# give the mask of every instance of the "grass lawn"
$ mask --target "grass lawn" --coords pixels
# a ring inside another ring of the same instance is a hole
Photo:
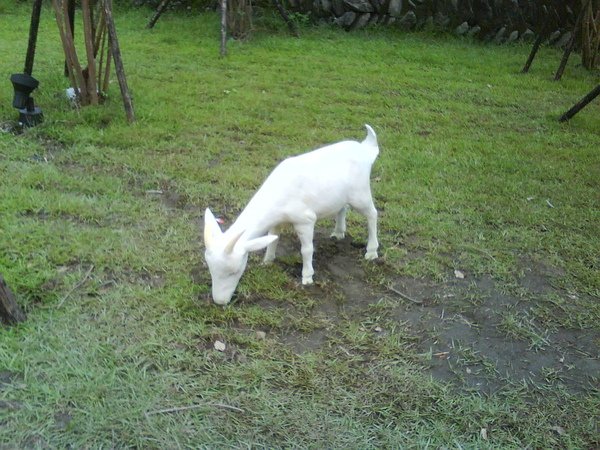
[[[8,448],[88,448],[111,447],[170,448],[286,447],[315,448],[592,448],[600,446],[600,104],[597,100],[564,125],[556,119],[598,83],[598,73],[585,72],[574,55],[560,83],[551,81],[562,53],[543,47],[527,75],[519,74],[530,45],[495,46],[427,33],[406,34],[382,28],[346,33],[334,27],[304,28],[300,40],[287,36],[284,24],[263,18],[250,42],[229,42],[229,56],[220,59],[217,15],[165,13],[153,30],[144,29],[150,10],[116,11],[116,23],[138,121],[127,126],[115,76],[106,105],[75,110],[65,101],[62,52],[51,9],[43,9],[33,74],[41,83],[33,97],[46,115],[44,124],[15,134],[10,74],[23,70],[29,24],[30,6],[3,0],[0,9],[0,271],[29,316],[24,324],[0,327],[0,442]],[[361,216],[350,212],[346,240],[330,241],[331,221],[318,222],[315,240],[315,286],[300,285],[301,258],[291,229],[283,233],[275,265],[260,266],[260,255],[253,255],[232,304],[221,308],[209,302],[210,277],[203,260],[202,215],[207,205],[230,225],[273,166],[283,158],[342,139],[363,139],[367,122],[377,130],[381,152],[372,172],[372,188],[380,216],[380,259],[374,263],[363,260],[367,226]],[[214,350],[216,340],[225,343],[225,351]]]

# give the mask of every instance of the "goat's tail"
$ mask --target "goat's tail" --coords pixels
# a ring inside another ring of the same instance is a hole
[[[363,142],[363,144],[365,144],[371,146],[378,147],[377,137],[375,132],[371,126],[367,124],[365,124],[365,126],[367,130],[367,136]]]
[[[367,135],[362,144],[368,150],[369,158],[372,163],[376,159],[379,153],[379,149],[376,135],[372,127],[366,124],[365,126],[367,130]]]

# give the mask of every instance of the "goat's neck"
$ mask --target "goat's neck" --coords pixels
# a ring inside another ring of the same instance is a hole
[[[252,239],[257,237],[266,235],[268,231],[281,222],[279,215],[265,202],[259,202],[252,199],[240,214],[236,220],[227,231],[226,234],[233,236],[243,231],[245,239]]]

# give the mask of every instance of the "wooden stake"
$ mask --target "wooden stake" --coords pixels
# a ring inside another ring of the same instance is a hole
[[[575,25],[574,25],[571,37],[566,47],[560,62],[559,66],[555,75],[554,80],[557,81],[561,79],[563,73],[568,61],[568,59],[575,46],[576,38],[577,34],[579,30],[582,19],[590,4],[592,0],[588,0],[584,7],[583,5],[576,19]]]
[[[116,74],[119,83],[127,118],[130,123],[135,121],[133,106],[126,79],[117,36],[112,13],[112,0],[103,0],[106,23],[109,35],[109,41],[110,47],[114,61]]]
[[[6,284],[1,274],[0,275],[0,315],[6,320],[10,322],[21,322],[25,320],[26,316],[16,302],[14,296],[9,288]]]
[[[152,17],[146,27],[146,28],[151,29],[155,24],[164,11],[167,6],[170,2],[170,0],[162,0],[153,16]]]
[[[550,14],[548,10],[544,4],[542,8],[544,15],[544,21],[539,33],[533,45],[529,56],[522,70],[522,73],[527,73],[540,46],[547,33],[548,28],[550,23]]]
[[[590,92],[585,96],[576,104],[559,118],[559,122],[564,122],[570,119],[588,104],[598,96],[600,95],[600,84]]]
[[[291,19],[289,15],[279,0],[272,0],[272,2],[287,25],[290,31],[295,37],[299,37],[299,33],[297,28],[295,24]]]
[[[220,54],[223,58],[227,53],[226,43],[227,35],[227,0],[221,0],[221,39]]]

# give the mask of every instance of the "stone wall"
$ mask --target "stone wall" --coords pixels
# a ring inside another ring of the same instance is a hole
[[[352,30],[375,24],[394,26],[407,30],[420,29],[426,26],[432,26],[450,30],[460,35],[467,35],[499,43],[531,38],[540,31],[543,17],[542,4],[547,5],[550,13],[548,33],[550,41],[558,45],[563,45],[567,42],[581,4],[581,0],[551,0],[547,1],[533,0],[288,0],[289,8],[295,12],[309,14],[313,17],[332,21],[348,30]]]

